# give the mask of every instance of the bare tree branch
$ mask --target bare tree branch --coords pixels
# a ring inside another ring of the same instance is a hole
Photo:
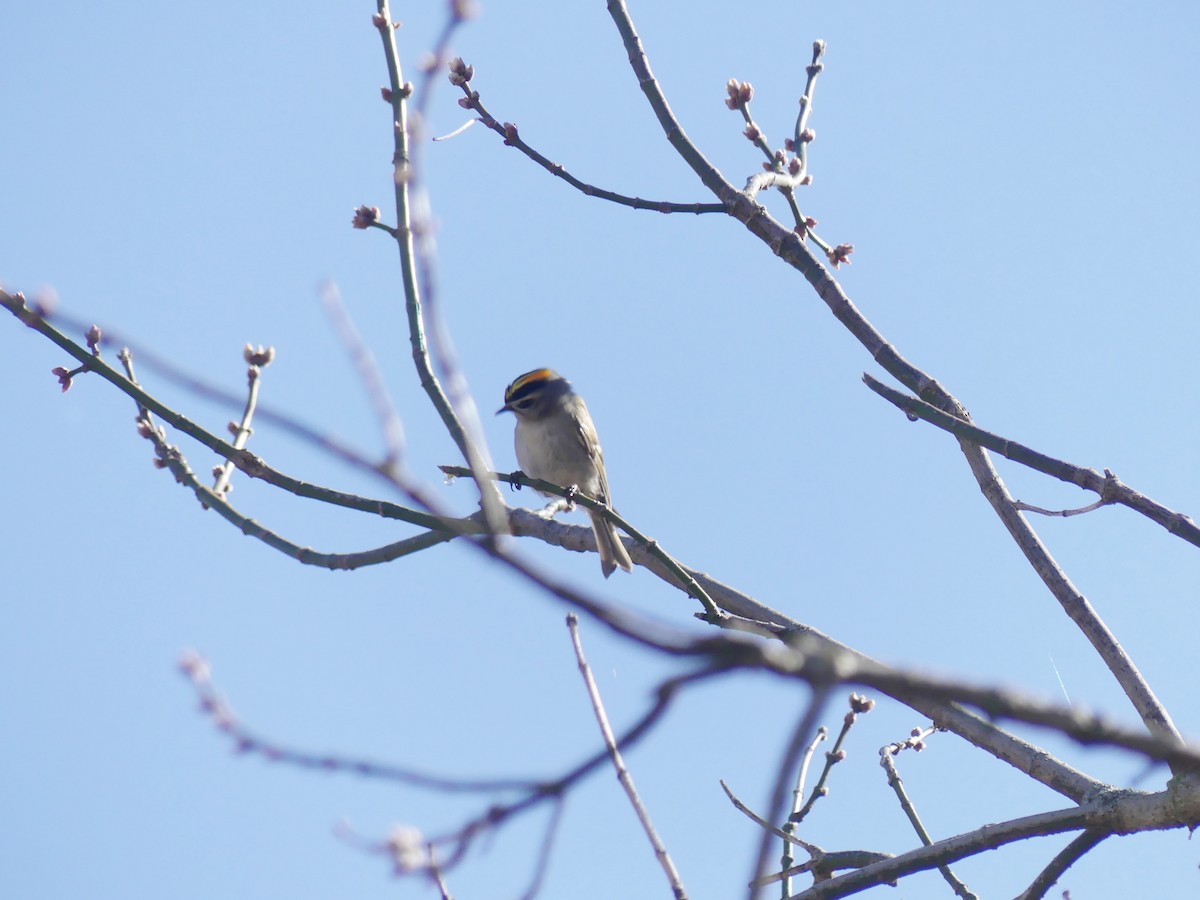
[[[923,420],[959,438],[989,449],[1010,460],[1067,483],[1073,484],[1099,495],[1100,501],[1082,510],[1064,512],[1057,515],[1077,514],[1108,504],[1120,504],[1140,513],[1163,527],[1170,533],[1196,546],[1200,546],[1200,529],[1189,516],[1172,510],[1125,484],[1106,468],[1103,473],[1054,458],[1019,443],[982,429],[918,399],[899,392],[864,372],[863,379],[869,388],[909,415]],[[1050,515],[1054,514],[1023,505],[1024,508]]]
[[[638,210],[651,210],[666,214],[673,213],[685,213],[698,214],[727,212],[721,203],[684,203],[643,199],[624,195],[583,182],[566,170],[564,166],[548,159],[522,139],[515,124],[507,122],[500,124],[481,102],[479,92],[471,87],[470,81],[474,76],[474,69],[459,58],[451,63],[451,83],[461,88],[465,96],[458,101],[460,105],[479,114],[479,122],[502,137],[506,146],[514,147],[551,174],[561,179],[586,196],[594,197]]]
[[[901,750],[919,746],[911,740],[889,745],[880,750],[880,762],[887,776],[888,783],[896,795],[901,807],[921,842],[924,846],[930,846],[933,842],[912,801],[904,787],[895,762],[895,755]],[[946,864],[942,864],[937,867],[948,884],[956,895],[964,900],[978,900],[977,896],[960,880]],[[933,729],[922,732],[918,740],[923,740]]]
[[[1042,900],[1048,891],[1071,866],[1097,845],[1113,834],[1109,832],[1086,830],[1077,836],[1058,854],[1054,858],[1021,895],[1016,900]]]
[[[746,194],[739,194],[697,150],[674,117],[649,66],[623,0],[609,0],[608,9],[627,49],[629,62],[670,143],[701,180],[750,231],[766,243],[774,253],[801,272],[838,319],[870,353],[873,359],[914,393],[961,420],[971,420],[964,406],[935,380],[905,360],[868,321],[805,245],[803,237],[785,228]],[[1031,565],[1070,618],[1081,629],[1113,673],[1150,732],[1166,741],[1181,740],[1170,716],[1097,613],[1063,573],[1039,538],[1020,514],[991,463],[978,445],[960,440],[961,449],[983,493]]]
[[[393,178],[397,223],[393,234],[400,254],[401,275],[413,362],[420,382],[447,430],[474,473],[488,469],[486,449],[470,436],[433,369],[428,350],[421,287],[417,274],[418,262],[414,240],[413,217],[410,193],[413,180],[408,99],[414,89],[403,78],[392,15],[387,0],[378,0],[375,23],[382,40],[389,76],[394,135]],[[503,530],[503,500],[494,484],[484,478],[475,478],[482,506],[491,533]],[[452,11],[452,20],[461,18]]]

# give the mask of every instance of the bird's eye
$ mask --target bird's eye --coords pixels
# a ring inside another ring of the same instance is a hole
[[[531,397],[520,400],[515,404],[518,409],[525,410],[529,409],[535,403],[535,399]]]

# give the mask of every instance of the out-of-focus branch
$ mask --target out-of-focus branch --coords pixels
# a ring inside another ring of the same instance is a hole
[[[305,769],[314,769],[400,783],[419,788],[446,793],[482,793],[537,790],[541,783],[534,779],[461,779],[429,774],[408,768],[330,754],[316,754],[290,748],[280,743],[261,736],[240,722],[213,682],[209,662],[197,652],[188,650],[182,654],[178,663],[179,672],[188,680],[199,702],[200,709],[218,731],[231,741],[238,752],[261,757],[266,760]]]
[[[812,683],[810,695],[803,714],[798,720],[778,768],[765,817],[767,821],[774,822],[781,820],[786,804],[789,783],[807,744],[816,733],[816,726],[830,695],[831,685],[825,682],[817,681]],[[761,877],[765,874],[773,835],[765,829],[761,836],[752,872],[750,900],[756,900],[763,886],[760,882]]]
[[[446,793],[519,794],[516,800],[491,805],[481,814],[456,830],[430,839],[427,845],[452,848],[443,866],[450,869],[462,859],[475,839],[517,817],[547,803],[553,804],[556,809],[543,849],[543,858],[548,851],[564,797],[575,786],[610,760],[611,748],[599,751],[569,771],[553,780],[517,779],[458,779],[434,775],[407,768],[329,754],[315,754],[293,749],[260,736],[242,724],[213,684],[208,662],[197,653],[188,650],[179,660],[179,669],[190,683],[199,700],[201,710],[219,731],[231,740],[238,752],[259,756],[269,761],[298,767],[392,781],[427,790]],[[619,737],[612,736],[612,747],[627,750],[647,735],[665,714],[679,690],[708,679],[716,671],[701,671],[669,680],[660,685],[655,701],[636,723]]]
[[[341,299],[337,285],[331,282],[321,288],[322,303],[358,374],[365,393],[378,421],[385,450],[384,459],[379,465],[382,470],[393,474],[404,452],[404,429],[398,412],[388,390],[386,382],[370,347],[362,337]]]
[[[537,790],[513,802],[491,807],[485,812],[459,829],[434,839],[434,843],[453,848],[446,865],[456,864],[466,853],[475,839],[490,830],[548,801],[559,801],[569,789],[596,770],[610,761],[609,753],[606,748],[555,780],[542,783]],[[680,690],[717,674],[717,670],[706,670],[668,680],[659,686],[654,703],[632,727],[627,730],[615,743],[619,749],[626,750],[645,737],[663,716]]]

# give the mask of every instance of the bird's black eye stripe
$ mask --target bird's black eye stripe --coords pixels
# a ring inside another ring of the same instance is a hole
[[[511,387],[506,393],[506,400],[510,405],[517,406],[527,403],[538,394],[541,393],[544,387],[544,383],[542,381],[522,384],[514,391]]]

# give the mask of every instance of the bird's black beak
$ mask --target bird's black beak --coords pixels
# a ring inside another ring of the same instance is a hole
[[[496,411],[495,416],[505,412],[510,412],[512,411],[511,407],[507,404],[506,404]]]

